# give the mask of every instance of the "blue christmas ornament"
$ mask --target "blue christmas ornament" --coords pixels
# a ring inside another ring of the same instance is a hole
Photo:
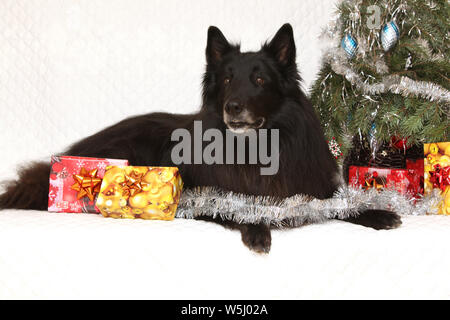
[[[342,39],[341,44],[342,48],[344,49],[347,55],[350,59],[355,55],[357,47],[357,43],[355,39],[349,34],[348,34]]]
[[[381,30],[380,39],[381,37],[381,43],[384,50],[384,51],[388,51],[395,45],[399,38],[400,34],[399,29],[395,22],[391,21],[384,25],[382,29]]]
[[[376,124],[372,122],[371,127],[369,131],[369,136],[374,137],[376,133]]]

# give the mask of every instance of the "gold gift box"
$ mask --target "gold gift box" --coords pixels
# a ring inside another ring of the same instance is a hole
[[[162,167],[112,166],[107,168],[102,183],[96,204],[103,216],[117,218],[133,218],[168,220],[173,220],[181,194],[183,183],[179,172],[176,167]]]
[[[450,142],[441,142],[439,143],[434,143],[424,144],[424,157],[425,155],[424,164],[424,193],[427,194],[431,193],[434,188],[433,184],[430,180],[430,172],[436,171],[436,164],[443,168],[450,166]],[[437,206],[437,210],[438,214],[450,215],[450,185],[446,185],[444,189],[440,191],[442,199]]]

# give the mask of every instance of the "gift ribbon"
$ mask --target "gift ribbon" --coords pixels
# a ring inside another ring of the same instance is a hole
[[[383,184],[379,184],[376,179],[378,176],[378,174],[375,170],[369,177],[365,179],[365,189],[368,189],[373,188],[377,190],[379,190],[383,188],[384,186]]]
[[[434,188],[439,188],[443,191],[445,191],[446,186],[450,185],[450,166],[446,166],[442,167],[439,163],[433,166],[435,170],[429,172],[430,176],[429,180],[433,185]]]
[[[78,200],[82,198],[87,196],[92,202],[95,196],[100,190],[102,179],[97,177],[98,169],[88,170],[86,168],[82,167],[80,170],[79,174],[73,175],[75,182],[70,188],[77,191],[77,198]]]
[[[125,175],[125,181],[121,183],[120,184],[123,189],[123,195],[126,196],[131,196],[131,197],[138,193],[142,192],[143,187],[148,184],[146,182],[142,181],[144,175],[141,173],[137,173],[133,171],[129,175]]]

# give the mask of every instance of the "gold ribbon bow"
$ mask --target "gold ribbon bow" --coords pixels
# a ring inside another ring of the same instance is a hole
[[[385,185],[383,181],[382,182],[381,184],[377,182],[378,174],[376,171],[371,174],[366,175],[365,184],[364,188],[367,190],[371,188],[373,188],[377,190],[379,190],[385,187]],[[380,179],[382,180],[384,179]]]
[[[100,190],[102,179],[97,177],[98,169],[94,169],[89,171],[83,167],[82,167],[79,174],[73,175],[75,182],[71,187],[72,190],[78,191],[77,196],[78,200],[86,196],[92,201],[94,200],[95,194],[99,192]]]
[[[131,197],[138,193],[142,192],[143,187],[148,184],[146,182],[142,181],[144,174],[135,172],[136,171],[132,171],[129,175],[125,175],[125,181],[121,183],[120,184],[123,190],[123,195],[125,196],[129,196]]]

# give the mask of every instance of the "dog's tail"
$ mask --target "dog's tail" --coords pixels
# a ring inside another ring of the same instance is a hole
[[[5,187],[4,192],[0,196],[0,210],[9,208],[24,209],[47,210],[48,204],[49,179],[50,169],[50,164],[43,162],[35,162],[19,170],[19,177],[17,180],[9,181],[4,183]]]

